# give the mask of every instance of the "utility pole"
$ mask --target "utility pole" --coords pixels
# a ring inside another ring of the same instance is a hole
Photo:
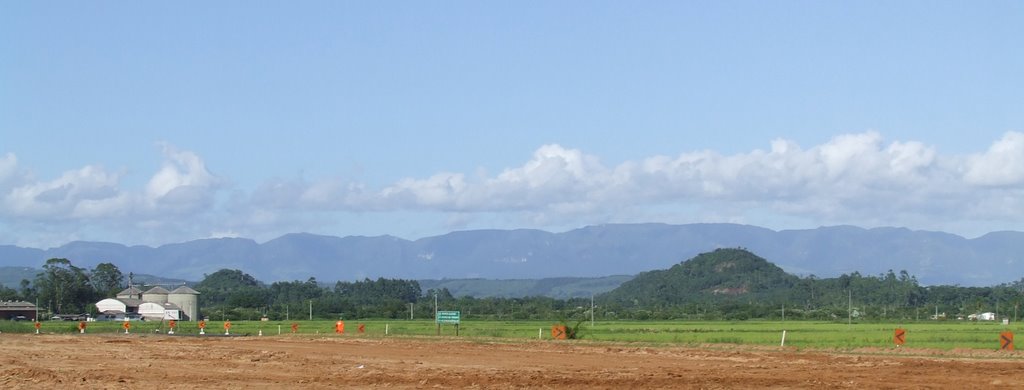
[[[435,303],[434,308],[434,317],[435,321],[437,320],[438,304],[438,297],[436,291],[434,294],[434,298]]]
[[[309,303],[309,320],[312,321],[312,300],[310,300]]]
[[[592,293],[591,298],[591,327],[595,326],[594,325],[594,315],[595,309],[594,300],[594,296]]]
[[[848,326],[852,324],[852,290],[848,290]]]
[[[409,306],[410,320],[414,320],[414,316],[413,303],[409,303]]]

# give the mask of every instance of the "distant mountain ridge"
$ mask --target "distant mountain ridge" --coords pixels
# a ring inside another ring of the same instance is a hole
[[[359,236],[337,237],[301,233],[287,234],[261,244],[245,238],[205,239],[153,247],[91,242],[75,242],[46,250],[0,245],[0,266],[40,267],[47,258],[60,257],[71,259],[76,266],[91,268],[100,262],[113,262],[123,270],[195,281],[222,268],[240,269],[264,281],[305,280],[312,276],[322,280],[349,280],[379,277],[417,279],[470,278],[505,279],[529,279],[631,275],[650,270],[663,269],[698,254],[719,248],[743,247],[770,259],[789,273],[830,277],[845,273],[879,274],[891,270],[907,270],[925,284],[990,285],[1018,280],[1024,272],[1024,232],[995,232],[971,240],[953,234],[895,228],[824,227],[815,229],[775,231],[755,226],[728,224],[698,224],[672,225],[651,223],[590,226],[561,233],[525,229],[459,231],[412,241],[390,236],[364,237]]]

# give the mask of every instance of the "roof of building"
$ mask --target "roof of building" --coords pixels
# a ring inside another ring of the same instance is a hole
[[[151,305],[163,306],[161,307],[165,310],[181,310],[180,307],[175,304],[171,303],[162,303],[150,302],[146,302],[143,304],[148,306]]]
[[[169,294],[170,292],[162,287],[158,286],[156,286],[142,293],[145,294]]]
[[[144,301],[139,299],[123,298],[118,298],[115,300],[117,300],[123,303],[128,307],[137,307],[141,305]]]
[[[198,295],[201,294],[197,291],[188,287],[183,285],[171,291],[170,294],[187,294]]]
[[[35,309],[36,307],[35,305],[29,302],[21,301],[0,301],[0,309],[14,310],[15,309]]]
[[[132,287],[127,288],[117,293],[118,296],[125,295],[136,295],[142,293],[142,291],[136,287],[132,286]]]

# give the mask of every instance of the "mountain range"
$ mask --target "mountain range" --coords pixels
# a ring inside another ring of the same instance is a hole
[[[763,256],[791,274],[830,277],[853,272],[872,275],[892,270],[906,270],[925,284],[983,286],[1019,280],[1024,273],[1024,232],[995,232],[971,239],[947,233],[896,228],[823,227],[814,229],[777,231],[755,226],[731,224],[693,224],[677,225],[653,224],[614,224],[590,226],[559,233],[536,230],[469,230],[412,240],[388,236],[367,237],[359,236],[338,237],[300,233],[288,234],[263,243],[243,238],[203,239],[154,247],[78,241],[47,250],[0,245],[0,266],[40,267],[48,258],[69,258],[75,266],[90,268],[101,262],[112,262],[123,271],[194,280],[224,268],[243,270],[263,281],[304,280],[314,276],[320,280],[353,280],[367,278],[445,279],[450,278],[527,279],[629,275],[655,269],[663,269],[704,252],[720,248],[746,248]]]

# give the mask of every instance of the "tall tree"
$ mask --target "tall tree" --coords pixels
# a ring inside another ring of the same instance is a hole
[[[16,290],[7,287],[0,284],[0,301],[19,300],[20,298]]]
[[[264,296],[263,285],[252,276],[239,270],[222,269],[212,274],[205,275],[204,279],[196,285],[196,290],[200,292],[201,303],[205,305],[217,305],[232,301],[235,305],[251,307],[263,306]]]
[[[37,299],[37,292],[36,287],[32,286],[32,282],[26,279],[22,279],[19,285],[19,293],[22,299],[26,301],[32,302]]]
[[[113,297],[123,286],[124,276],[117,266],[111,263],[99,263],[90,273],[90,281],[97,294],[102,297]]]
[[[88,276],[84,270],[71,264],[70,260],[62,258],[53,258],[46,261],[43,267],[43,272],[38,275],[35,283],[41,303],[47,305],[56,313],[82,312],[95,297],[94,291],[89,283]]]

